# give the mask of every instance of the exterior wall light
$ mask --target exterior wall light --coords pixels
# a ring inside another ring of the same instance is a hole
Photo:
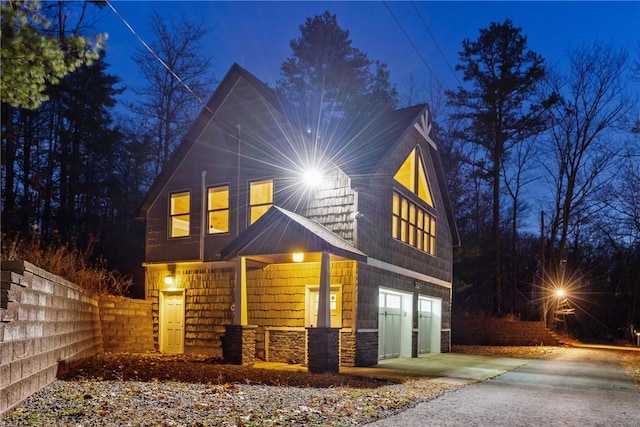
[[[164,277],[164,284],[170,287],[173,287],[175,284],[175,275],[168,275]]]
[[[321,184],[322,176],[319,171],[318,171],[314,169],[310,169],[306,171],[305,171],[303,175],[303,178],[306,185],[310,187],[315,187]]]
[[[293,253],[292,256],[293,262],[303,262],[304,260],[304,253],[300,252],[295,252],[297,253]]]

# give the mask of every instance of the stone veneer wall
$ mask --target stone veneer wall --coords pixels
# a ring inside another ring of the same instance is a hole
[[[268,329],[268,361],[299,364],[306,364],[305,356],[306,332],[303,328],[298,328],[301,330],[290,330]]]
[[[151,302],[118,297],[99,297],[88,292],[76,285],[24,261],[3,261],[0,285],[0,417],[5,415],[32,394],[51,383],[75,364],[102,352],[139,352],[154,351]]]

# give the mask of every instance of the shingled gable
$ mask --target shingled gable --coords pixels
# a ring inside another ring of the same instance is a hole
[[[218,126],[231,128],[234,126],[215,121],[215,116],[220,107],[240,79],[245,80],[267,103],[284,117],[289,117],[288,111],[291,107],[278,96],[276,92],[235,62],[226,74],[189,130],[172,154],[167,164],[156,178],[146,194],[138,209],[137,217],[144,219],[146,212],[175,172],[178,167],[187,155],[210,122],[214,121]]]
[[[368,182],[368,177],[374,176],[383,163],[404,139],[406,135],[420,125],[423,117],[429,117],[428,104],[420,104],[415,106],[394,110],[388,110],[366,124],[361,124],[358,131],[348,138],[347,142],[336,156],[336,162],[352,179],[355,187]],[[444,203],[444,208],[451,231],[454,246],[460,246],[460,240],[441,160],[436,147],[430,144],[436,175]],[[429,137],[432,141],[436,141],[433,130],[429,129]]]
[[[276,206],[272,206],[264,215],[248,228],[221,251],[221,259],[230,260],[239,255],[248,256],[255,255],[282,254],[300,251],[309,252],[320,252],[325,251],[338,256],[359,261],[366,262],[367,256],[362,252],[345,241],[332,232],[321,225],[304,217]]]

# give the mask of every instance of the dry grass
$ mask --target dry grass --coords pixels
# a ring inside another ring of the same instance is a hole
[[[634,379],[639,389],[640,387],[640,351],[629,351],[627,355],[622,359],[622,364],[625,371],[629,375]]]
[[[91,256],[96,241],[91,241],[83,251],[69,243],[54,242],[47,245],[36,237],[28,239],[17,237],[12,238],[2,235],[1,257],[2,261],[24,260],[55,275],[59,276],[89,291],[99,295],[108,295],[125,296],[132,283],[132,279],[121,275],[118,271],[109,269],[106,260],[101,257],[95,259]]]
[[[559,350],[562,347],[552,346],[491,346],[469,345],[452,345],[451,351],[457,353],[494,357],[506,357],[526,359],[538,359],[549,355]]]
[[[392,381],[342,374],[314,374],[304,371],[253,368],[227,364],[219,358],[211,358],[205,355],[191,355],[187,354],[173,355],[154,353],[108,353],[92,358],[62,378],[66,380],[106,380],[145,381],[175,381],[189,383],[206,383],[215,384],[238,383],[261,385],[328,388],[333,387],[372,388],[393,384]]]

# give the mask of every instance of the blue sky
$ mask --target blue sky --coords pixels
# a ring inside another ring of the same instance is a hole
[[[585,1],[558,2],[554,1],[529,2],[519,1],[486,2],[482,1],[396,1],[392,2],[370,1],[279,1],[112,1],[113,6],[147,42],[151,40],[148,30],[151,13],[154,9],[168,21],[183,16],[210,29],[205,48],[213,60],[213,72],[218,79],[222,78],[234,61],[272,86],[280,76],[280,65],[290,54],[289,41],[300,36],[299,26],[308,18],[328,11],[336,15],[340,26],[349,31],[355,47],[366,53],[370,59],[379,60],[389,66],[392,81],[400,89],[406,85],[410,75],[419,81],[437,81],[447,88],[453,88],[458,84],[452,69],[457,63],[463,39],[477,40],[479,29],[488,27],[491,22],[502,22],[508,18],[527,35],[529,48],[540,54],[551,64],[562,66],[564,54],[568,47],[600,41],[628,49],[637,61],[640,56],[635,50],[640,48],[640,1],[611,2]],[[110,72],[121,77],[123,87],[139,82],[138,72],[130,55],[141,44],[109,8],[105,6],[96,23],[96,31],[109,33],[106,61],[111,64]]]

